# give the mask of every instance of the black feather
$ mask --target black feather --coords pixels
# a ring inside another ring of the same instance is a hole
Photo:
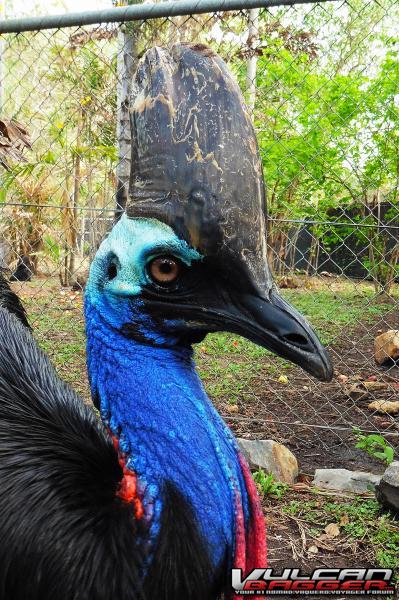
[[[123,503],[115,495],[122,473],[112,443],[93,413],[68,386],[57,377],[48,359],[37,347],[31,335],[14,316],[0,307],[0,599],[5,600],[106,600],[112,599],[137,600],[144,597],[140,590],[138,573],[141,567],[141,555],[135,544],[135,524],[131,507]]]
[[[214,600],[222,586],[222,577],[212,569],[204,542],[198,532],[190,506],[171,483],[165,487],[161,530],[153,561],[143,586],[141,580],[143,569],[143,551],[137,543],[138,526],[131,506],[122,502],[116,495],[122,473],[112,442],[93,412],[56,374],[48,358],[37,346],[29,330],[22,324],[14,294],[5,290],[3,306],[10,306],[14,315],[0,305],[0,600],[178,600]]]
[[[225,561],[215,570],[210,561],[208,551],[196,525],[194,516],[190,505],[180,492],[172,483],[168,482],[164,488],[164,506],[161,518],[161,528],[158,546],[145,582],[146,598],[151,599],[174,600],[182,599],[187,600],[214,600],[221,597],[221,591],[228,586],[225,580],[227,556]]]
[[[13,314],[19,319],[22,324],[29,328],[30,327],[27,318],[25,309],[21,302],[19,298],[11,289],[4,275],[4,273],[0,268],[0,306],[6,309]]]

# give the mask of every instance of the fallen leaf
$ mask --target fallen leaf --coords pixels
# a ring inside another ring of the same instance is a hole
[[[297,492],[307,492],[311,490],[311,486],[303,482],[298,482],[292,485],[292,489],[296,491]]]
[[[288,384],[289,380],[287,376],[285,375],[281,375],[278,379],[278,381],[279,383]]]
[[[319,551],[317,546],[313,545],[308,548],[308,554],[317,554],[318,552]]]
[[[321,273],[320,271],[320,276],[329,277],[327,278],[332,278],[333,276],[333,274],[327,271],[322,271]]]
[[[377,381],[377,377],[376,375],[372,375],[368,377],[367,380],[368,381],[375,381],[373,382]]]
[[[344,386],[343,390],[345,391],[343,392],[353,400],[360,400],[366,398],[369,394],[368,390],[364,387],[363,383],[359,383],[361,384],[354,384],[350,386]]]
[[[339,536],[340,535],[340,531],[339,526],[335,523],[331,523],[327,525],[324,530],[328,537],[331,538],[335,538]]]
[[[367,405],[370,410],[374,410],[381,413],[390,414],[394,414],[399,413],[399,401],[393,401],[377,400]]]
[[[346,383],[348,381],[349,377],[343,374],[341,374],[337,376],[337,380],[341,383]]]
[[[387,389],[389,388],[389,384],[384,382],[380,382],[373,380],[369,381],[367,381],[362,384],[366,387],[367,391],[377,391]]]
[[[229,405],[227,408],[227,412],[232,414],[233,413],[238,413],[239,411],[238,406],[236,405]]]
[[[354,400],[360,400],[364,399],[368,396],[370,392],[381,391],[389,388],[389,384],[384,382],[372,381],[366,381],[354,384],[350,386],[344,386],[344,393]]]
[[[303,473],[299,473],[297,479],[298,482],[303,483],[310,484],[312,481],[313,477],[310,475]]]

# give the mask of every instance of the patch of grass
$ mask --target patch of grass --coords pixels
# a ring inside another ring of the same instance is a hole
[[[338,291],[332,289],[304,290],[283,290],[282,294],[291,303],[307,318],[318,331],[323,343],[330,343],[334,341],[344,328],[349,333],[351,327],[360,322],[366,324],[393,310],[392,303],[379,301],[370,285],[360,283],[356,286],[348,285],[347,289],[343,288]]]
[[[381,514],[381,508],[376,500],[357,497],[347,500],[340,499],[333,502],[321,500],[319,496],[318,498],[307,501],[292,500],[282,508],[282,512],[300,519],[307,524],[309,533],[316,537],[317,545],[317,536],[322,534],[326,526],[332,522],[336,523],[342,532],[339,540],[343,543],[342,537],[348,542],[352,542],[367,548],[370,553],[369,562],[384,568],[399,569],[399,523],[388,513]]]
[[[60,376],[88,400],[89,397],[86,367],[84,322],[81,299],[78,295],[73,301],[68,297],[60,296],[57,291],[52,291],[53,297],[28,297],[22,298],[34,331],[34,335],[40,346],[49,356]]]
[[[279,481],[275,481],[274,477],[272,473],[267,473],[262,469],[260,469],[253,474],[253,478],[256,484],[258,489],[261,496],[269,495],[276,498],[280,500],[284,495],[289,488],[288,484]]]

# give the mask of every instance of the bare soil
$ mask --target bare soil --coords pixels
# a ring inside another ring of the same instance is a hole
[[[399,367],[395,364],[379,367],[374,362],[374,339],[382,330],[399,329],[399,315],[393,311],[366,328],[362,323],[351,329],[350,338],[344,333],[329,349],[333,358],[335,375],[330,383],[318,383],[296,366],[288,371],[289,385],[284,386],[277,379],[259,377],[250,384],[254,390],[253,399],[246,398],[245,405],[238,403],[238,412],[225,417],[237,436],[263,439],[272,437],[287,445],[295,453],[303,472],[312,474],[316,468],[343,468],[381,472],[383,465],[355,447],[356,441],[352,428],[357,427],[366,432],[380,432],[394,447],[399,448],[399,415],[376,414],[367,407],[373,400],[399,400]],[[371,392],[359,399],[349,397],[346,390],[370,378],[387,385],[384,389]],[[345,385],[340,380],[339,375],[349,377]]]

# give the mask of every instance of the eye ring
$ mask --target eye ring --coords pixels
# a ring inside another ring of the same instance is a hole
[[[161,287],[169,287],[175,284],[179,278],[182,270],[182,264],[180,260],[173,256],[169,255],[162,255],[164,256],[159,256],[151,260],[148,264],[147,269],[148,275],[152,282]]]

